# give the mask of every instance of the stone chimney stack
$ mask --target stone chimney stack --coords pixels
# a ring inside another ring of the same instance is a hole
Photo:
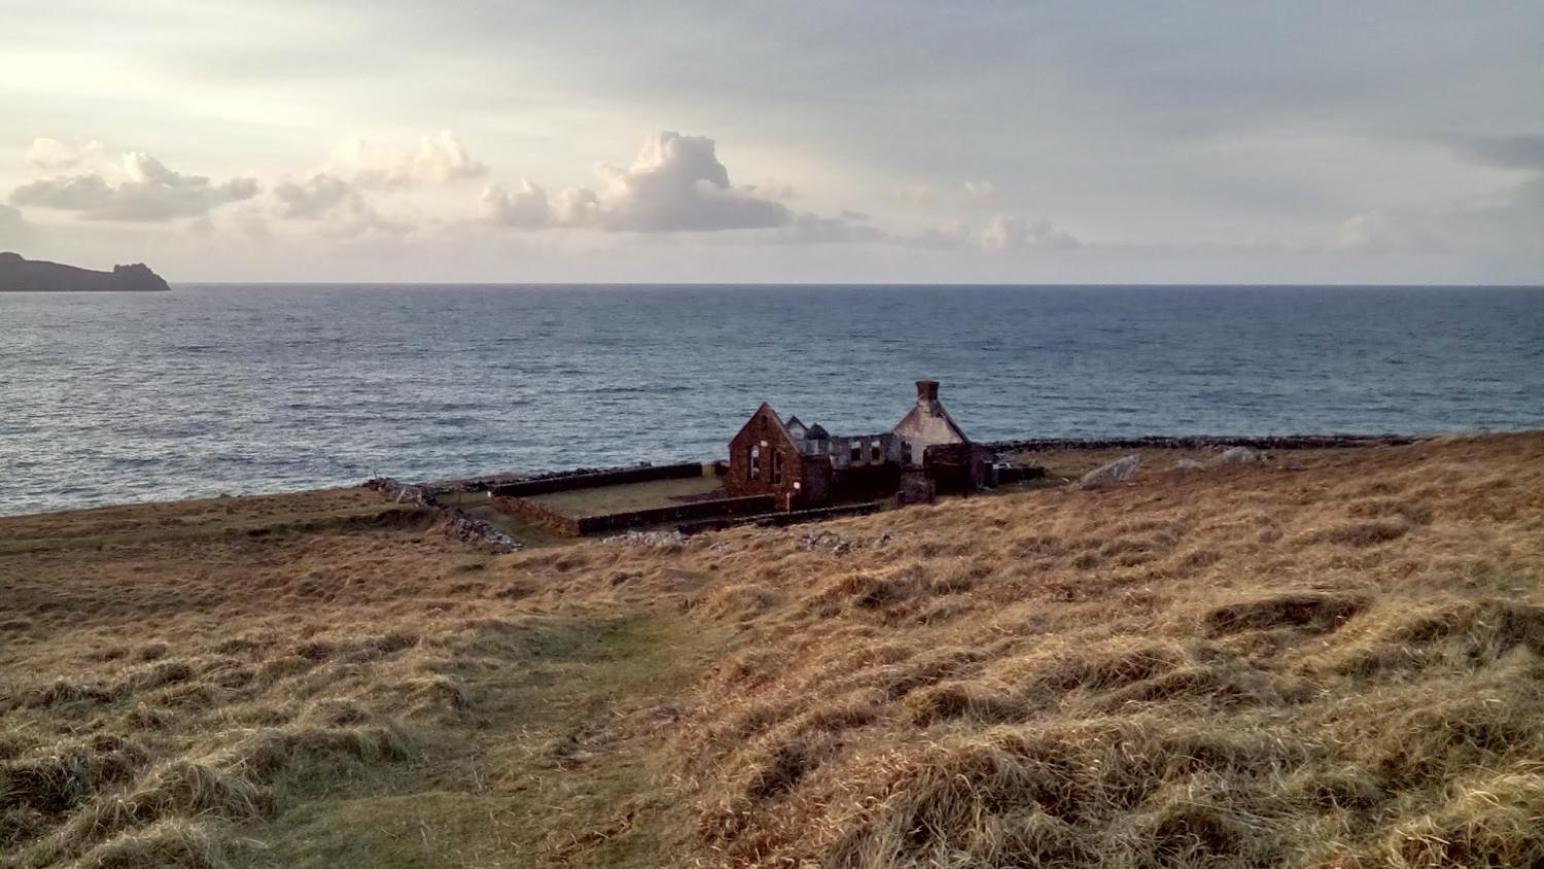
[[[936,402],[938,398],[939,382],[935,380],[925,380],[916,381],[918,404],[925,404]]]

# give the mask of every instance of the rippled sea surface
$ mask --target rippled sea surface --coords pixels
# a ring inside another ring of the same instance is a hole
[[[180,285],[170,294],[0,294],[0,513],[22,513],[128,501],[274,491],[358,482],[377,473],[419,480],[490,472],[713,458],[760,400],[841,434],[887,429],[908,409],[919,376],[943,380],[942,400],[976,439],[1157,434],[1482,431],[1544,427],[1544,290],[1503,288],[829,287]]]

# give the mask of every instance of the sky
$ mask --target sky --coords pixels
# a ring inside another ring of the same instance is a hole
[[[0,0],[0,250],[98,268],[143,260],[172,281],[447,282],[1544,283],[1544,4],[1521,2],[968,2],[459,2],[244,0]]]

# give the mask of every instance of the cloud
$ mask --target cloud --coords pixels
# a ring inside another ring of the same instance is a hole
[[[378,148],[357,137],[345,141],[335,148],[329,159],[327,171],[360,187],[374,189],[394,189],[429,184],[441,184],[483,177],[488,171],[486,165],[472,158],[457,136],[449,130],[421,138],[417,151],[402,151]]]
[[[1375,210],[1357,214],[1341,222],[1330,246],[1335,250],[1369,253],[1381,253],[1399,250],[1428,250],[1441,246],[1441,232],[1434,229],[1431,216],[1416,213]]]
[[[522,179],[519,189],[511,191],[497,184],[486,188],[482,197],[485,214],[488,220],[498,225],[527,229],[541,228],[552,222],[553,211],[545,191],[528,180]]]
[[[800,213],[779,229],[777,234],[778,240],[788,243],[812,244],[877,242],[887,239],[886,233],[878,228],[863,222],[868,217],[852,212],[844,212],[839,218],[824,217],[810,213]]]
[[[1544,135],[1519,135],[1492,137],[1459,135],[1447,137],[1445,141],[1462,156],[1474,162],[1504,168],[1530,170],[1544,172]]]
[[[998,193],[996,186],[991,181],[983,180],[967,180],[962,183],[962,187],[967,196],[975,201],[987,202],[995,200]]]
[[[1539,248],[1538,239],[1544,236],[1544,177],[1536,177],[1497,196],[1474,201],[1452,203],[1438,207],[1373,210],[1355,215],[1340,223],[1329,246],[1330,250],[1377,254],[1395,252],[1437,253],[1463,251],[1507,254],[1536,252]]]
[[[948,225],[931,226],[914,235],[908,236],[900,240],[907,246],[928,249],[949,250],[975,246],[976,242],[975,236],[968,225],[960,222]]]
[[[278,217],[291,221],[327,221],[320,233],[325,237],[337,240],[362,241],[387,241],[400,239],[417,228],[411,222],[384,217],[353,184],[326,173],[318,173],[302,181],[286,181],[275,186],[273,192],[278,204]]]
[[[910,206],[925,207],[933,205],[939,200],[939,192],[934,188],[925,184],[902,185],[893,192],[896,198]]]
[[[1538,239],[1544,236],[1544,136],[1530,135],[1487,137],[1465,135],[1443,139],[1461,156],[1475,163],[1530,172],[1531,177],[1519,184],[1482,196],[1421,207],[1369,210],[1341,221],[1328,247],[1332,250],[1363,253],[1485,251],[1492,254],[1539,250]]]
[[[732,187],[726,166],[717,159],[714,139],[698,136],[683,136],[675,132],[663,132],[646,140],[632,167],[625,169],[607,165],[598,170],[604,181],[603,189],[593,197],[579,195],[576,200],[584,206],[583,210],[570,212],[569,218],[582,217],[594,219],[604,230],[642,232],[711,231],[776,227],[790,222],[791,212],[781,204]]]
[[[1080,246],[1079,240],[1045,220],[1028,222],[1018,217],[999,215],[991,220],[981,235],[980,245],[987,250],[1006,251],[1035,248],[1040,249],[1070,249]]]
[[[931,226],[916,234],[894,238],[897,242],[910,247],[940,250],[981,249],[989,251],[1010,251],[1036,249],[1050,249],[1065,250],[1081,247],[1083,243],[1071,234],[1056,227],[1048,220],[1027,221],[1016,216],[996,215],[979,232],[966,222]]]
[[[26,222],[19,210],[10,206],[0,204],[0,249],[8,249],[14,247],[20,247],[23,243],[32,240],[32,231],[30,225]]]
[[[279,216],[288,219],[317,219],[343,204],[357,202],[360,197],[354,187],[347,182],[325,173],[318,173],[301,182],[282,182],[274,187],[273,194],[280,204]]]
[[[491,185],[482,196],[485,215],[492,223],[524,229],[558,226],[641,233],[698,232],[778,228],[802,223],[806,229],[813,225],[778,202],[760,195],[753,188],[733,186],[711,138],[667,131],[648,138],[630,168],[604,164],[596,170],[602,182],[597,189],[583,187],[566,189],[549,198],[542,188],[525,180],[516,191]],[[829,228],[814,230],[815,234],[829,234]]]
[[[104,151],[102,144],[94,140],[77,143],[69,143],[46,137],[39,137],[34,139],[29,148],[27,159],[34,168],[46,172],[62,172],[83,165],[97,162],[102,158]]]
[[[219,206],[252,198],[260,190],[255,179],[237,178],[218,184],[203,176],[182,174],[171,170],[154,157],[140,153],[124,154],[119,171],[124,180],[115,183],[97,172],[41,180],[16,188],[9,197],[12,204],[75,212],[89,219],[140,222],[154,222],[202,215]]]

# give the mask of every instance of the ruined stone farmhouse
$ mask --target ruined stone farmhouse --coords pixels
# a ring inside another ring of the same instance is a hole
[[[784,422],[770,404],[763,403],[730,442],[730,459],[725,484],[730,496],[772,495],[782,511],[823,507],[829,504],[892,497],[911,503],[929,501],[938,493],[965,493],[993,482],[994,454],[990,448],[972,443],[938,400],[938,381],[918,380],[916,404],[888,431],[868,435],[833,436],[818,424],[807,424],[793,416]]]

